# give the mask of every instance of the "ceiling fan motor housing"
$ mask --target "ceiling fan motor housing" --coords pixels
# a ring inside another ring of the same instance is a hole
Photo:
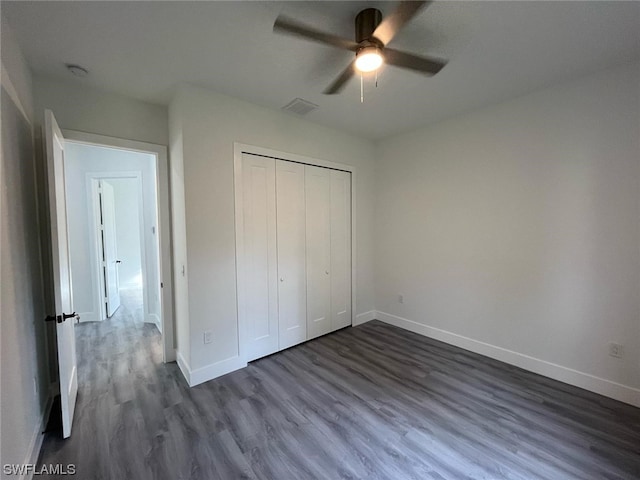
[[[355,19],[355,27],[356,43],[369,42],[382,48],[383,45],[378,40],[373,37],[373,33],[382,20],[382,14],[379,9],[369,8],[359,12]]]

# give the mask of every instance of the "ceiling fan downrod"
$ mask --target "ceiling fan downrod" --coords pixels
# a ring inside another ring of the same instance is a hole
[[[373,33],[382,20],[382,14],[380,10],[373,8],[369,8],[359,12],[355,18],[355,26],[356,42],[361,43],[365,41],[369,41],[373,43],[377,43],[379,47],[383,46],[381,42],[373,37]]]

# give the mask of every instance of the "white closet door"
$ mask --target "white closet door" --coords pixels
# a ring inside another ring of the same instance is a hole
[[[279,349],[287,348],[305,341],[307,337],[306,308],[305,241],[305,171],[303,165],[286,161],[276,160],[277,227],[278,281],[279,341]]]
[[[352,321],[351,313],[351,180],[349,172],[330,170],[331,180],[331,263],[330,274],[331,280],[331,331],[351,325]]]
[[[246,328],[246,348],[248,361],[276,352],[279,348],[278,336],[277,275],[276,226],[275,160],[244,153],[242,162],[243,196],[243,244],[244,254],[243,277],[241,283],[245,290],[242,296],[244,300],[241,313],[244,317]]]
[[[323,168],[305,165],[306,228],[306,263],[307,321],[308,340],[327,333],[331,331],[331,305],[330,270],[331,264],[330,243],[330,199],[331,193],[330,170]]]

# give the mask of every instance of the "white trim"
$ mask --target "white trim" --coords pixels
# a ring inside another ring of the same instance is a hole
[[[163,145],[118,138],[71,130],[62,130],[65,140],[77,143],[122,149],[136,152],[152,154],[156,156],[156,183],[158,218],[158,240],[160,244],[160,269],[162,288],[162,302],[163,359],[164,363],[176,361],[173,295],[174,287],[174,276],[172,259],[173,253],[173,248],[171,232],[171,223],[169,183],[169,171],[167,147]]]
[[[373,320],[376,319],[376,313],[378,313],[374,310],[369,311],[361,313],[355,316],[352,326],[355,326],[363,324]]]
[[[248,363],[239,356],[235,356],[224,360],[190,371],[189,382],[190,386],[192,387],[229,373],[246,367]]]
[[[357,257],[356,238],[356,167],[350,165],[328,161],[291,153],[240,143],[234,141],[234,196],[236,253],[235,251],[236,269],[237,315],[238,321],[238,348],[239,356],[246,363],[246,324],[244,312],[245,296],[243,285],[245,284],[243,276],[244,271],[242,257],[244,251],[243,232],[243,218],[242,205],[243,201],[242,180],[242,157],[244,153],[277,159],[349,172],[351,176],[351,281],[352,309],[351,316],[353,325],[355,325],[357,304],[356,303],[356,261]]]
[[[191,386],[191,370],[189,364],[183,356],[182,353],[176,350],[176,361],[178,366],[189,386]]]
[[[323,160],[306,156],[271,149],[237,142],[234,142],[234,159],[245,153],[293,162],[309,165],[318,166],[338,170],[354,173],[355,167],[350,165]]]
[[[640,408],[640,389],[638,389],[546,361],[490,344],[394,315],[378,311],[376,318],[386,323],[441,341],[524,369],[562,382],[636,406]]]
[[[157,328],[160,333],[162,333],[162,325],[160,317],[157,314],[153,313],[149,313],[151,314],[148,314],[146,318],[147,318],[146,322],[154,324]]]
[[[42,417],[34,429],[25,458],[22,465],[26,465],[30,464],[33,465],[37,464],[38,459],[44,438],[44,433],[50,414],[53,402],[54,396],[49,394],[44,407]],[[24,473],[20,476],[20,480],[31,480],[33,477],[33,471],[31,470]]]
[[[166,155],[167,148],[163,145],[138,141],[90,133],[75,130],[65,129],[61,129],[63,135],[66,140],[81,144],[128,150],[140,153],[153,153],[157,155]]]
[[[221,376],[246,367],[248,363],[239,356],[235,356],[197,369],[192,371],[188,363],[181,353],[177,351],[177,363],[181,371],[189,386],[193,387]]]
[[[247,322],[245,321],[244,298],[246,297],[244,287],[246,284],[244,277],[244,265],[241,258],[241,252],[244,252],[243,227],[244,223],[243,210],[242,152],[242,145],[234,142],[234,196],[235,228],[235,250],[236,284],[237,315],[238,337],[238,343],[237,347],[238,355],[246,361],[247,355],[246,347],[247,339]]]

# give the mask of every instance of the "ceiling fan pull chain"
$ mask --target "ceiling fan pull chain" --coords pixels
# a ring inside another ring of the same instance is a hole
[[[363,80],[363,75],[361,72],[360,77],[361,77],[360,81],[361,91],[360,100],[362,104],[364,101],[364,97]]]

